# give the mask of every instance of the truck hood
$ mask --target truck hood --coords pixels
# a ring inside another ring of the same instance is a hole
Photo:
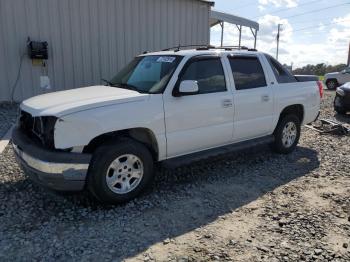
[[[107,86],[89,86],[91,87],[80,88],[41,95],[23,101],[20,107],[24,111],[28,112],[33,116],[53,116],[60,117],[69,114],[93,108],[117,104],[146,100],[149,94],[142,94],[136,91],[130,90]]]

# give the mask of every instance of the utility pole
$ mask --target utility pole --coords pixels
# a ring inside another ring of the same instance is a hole
[[[282,24],[278,24],[278,30],[276,39],[277,41],[277,45],[276,56],[276,60],[278,60],[279,51],[279,47],[280,33]]]
[[[350,66],[350,43],[349,41],[349,45],[348,56],[348,60],[347,65]]]

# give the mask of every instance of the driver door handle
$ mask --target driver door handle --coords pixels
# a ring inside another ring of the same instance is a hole
[[[268,102],[270,100],[270,96],[268,95],[263,95],[262,98],[263,103],[264,102]]]

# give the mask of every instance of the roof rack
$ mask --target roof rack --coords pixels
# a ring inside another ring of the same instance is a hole
[[[218,46],[220,47],[215,47],[215,49],[219,49],[232,50],[238,49],[239,50],[256,51],[258,51],[257,49],[253,48],[249,48],[245,46],[221,46],[223,47]]]
[[[164,49],[161,51],[169,51],[174,50],[175,52],[179,51],[184,48],[195,47],[200,48],[198,47],[203,48],[205,47],[206,48],[210,46],[211,45],[199,44],[195,44],[193,45],[180,45],[173,47]]]
[[[184,48],[195,47],[196,47],[196,50],[204,50],[217,49],[221,49],[227,51],[238,50],[257,51],[256,49],[250,48],[243,46],[218,46],[198,44],[199,45],[181,45],[174,47],[164,49],[161,51],[169,51],[174,50],[174,52],[177,52],[184,49]]]

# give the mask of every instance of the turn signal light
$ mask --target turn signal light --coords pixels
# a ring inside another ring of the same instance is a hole
[[[321,81],[317,81],[317,83],[319,90],[320,98],[323,98],[323,85]]]

